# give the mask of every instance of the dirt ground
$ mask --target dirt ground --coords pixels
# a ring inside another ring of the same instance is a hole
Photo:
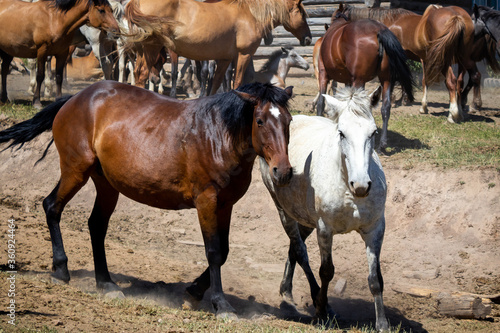
[[[500,332],[500,305],[492,304],[492,313],[484,321],[447,318],[437,312],[437,294],[463,292],[485,295],[500,294],[500,167],[451,170],[416,165],[409,171],[391,157],[383,156],[382,160],[388,184],[388,198],[386,208],[387,229],[381,257],[385,288],[384,298],[388,318],[392,326],[401,325],[402,329],[413,332]],[[41,202],[55,185],[59,176],[58,157],[56,150],[51,148],[45,160],[35,166],[51,136],[48,132],[17,151],[6,150],[0,153],[0,228],[1,265],[7,262],[7,227],[9,219],[15,219],[16,259],[19,269],[16,285],[17,327],[27,329],[52,329],[58,331],[141,331],[141,320],[120,322],[113,319],[118,309],[98,298],[87,299],[85,295],[95,293],[92,253],[86,220],[90,213],[94,197],[92,183],[87,184],[70,203],[64,213],[61,225],[72,278],[69,286],[51,285],[49,277],[52,259],[49,233],[46,226]],[[181,309],[183,289],[207,267],[195,210],[164,211],[144,206],[122,197],[110,223],[106,246],[109,267],[113,278],[122,288],[127,298],[152,300],[162,305]],[[281,319],[287,316],[280,307],[279,287],[288,250],[288,239],[281,226],[276,210],[256,168],[249,191],[237,204],[233,212],[229,258],[222,270],[223,286],[229,301],[243,318],[268,315]],[[330,286],[330,303],[341,318],[342,327],[371,324],[375,318],[373,302],[367,283],[367,267],[364,247],[358,233],[334,236],[333,255],[336,275]],[[316,84],[312,76],[291,76],[286,83],[295,86],[293,108],[309,114],[309,103],[316,94]],[[304,315],[311,315],[313,310],[306,279],[299,267],[294,280],[294,295],[298,310]],[[483,90],[483,111],[477,114],[496,122],[500,122],[499,89],[488,88]],[[10,98],[18,102],[29,101],[26,76],[10,75],[8,83]],[[429,96],[431,114],[421,117],[440,116],[446,121],[447,94],[443,90],[433,89]],[[2,274],[0,285],[0,328],[9,329],[6,307],[8,303],[6,274]],[[319,265],[316,238],[314,233],[307,242],[313,271],[318,272]],[[64,93],[74,93],[92,82],[70,79]],[[411,106],[397,108],[392,111],[418,114],[419,102]],[[335,284],[341,279],[346,279],[346,288],[342,296],[333,292]],[[0,115],[0,129],[11,125],[12,121]],[[201,305],[202,310],[211,311],[208,293]],[[412,295],[414,290],[429,291],[423,298]],[[416,95],[418,101],[422,95],[419,90]]]

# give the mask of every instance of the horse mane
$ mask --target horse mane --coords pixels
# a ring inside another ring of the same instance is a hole
[[[231,137],[241,140],[245,140],[248,133],[244,131],[252,124],[253,119],[254,105],[241,99],[238,95],[231,91],[230,92],[213,95],[206,99],[208,102],[201,106],[200,111],[196,114],[200,117],[206,118],[207,113],[217,114],[220,118],[222,123]],[[268,83],[252,83],[239,87],[237,91],[248,93],[259,98],[264,104],[268,102],[288,109],[289,105],[289,95],[282,89],[274,86]]]
[[[481,15],[482,18],[487,19],[498,19],[499,16],[500,18],[500,11],[494,10],[489,7],[478,5],[478,9],[479,8],[484,10],[483,15]]]
[[[373,119],[372,109],[371,102],[368,91],[362,88],[346,87],[338,88],[335,97],[340,101],[345,103],[347,107],[343,111],[348,110],[357,116],[367,119]]]
[[[271,64],[279,58],[281,58],[284,52],[280,49],[275,51],[270,55],[268,59],[263,65],[259,71],[259,72],[263,72],[268,70]]]
[[[344,5],[344,13],[346,13],[350,20],[354,20],[353,21],[366,18],[372,19],[383,23],[386,25],[390,25],[396,20],[402,17],[417,15],[417,14],[411,11],[401,8],[390,9],[382,8],[372,8],[356,7],[349,5]]]
[[[57,9],[63,11],[61,12],[66,12],[73,8],[75,5],[81,1],[86,1],[91,5],[110,5],[110,3],[106,0],[40,0],[46,2],[51,2],[53,6]]]
[[[259,27],[267,32],[271,31],[274,27],[274,25],[287,24],[289,19],[289,14],[287,5],[285,0],[229,0],[229,3],[235,3],[241,6],[247,6],[249,10],[256,20]]]

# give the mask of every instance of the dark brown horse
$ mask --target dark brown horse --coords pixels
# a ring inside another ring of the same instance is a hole
[[[424,91],[420,113],[428,113],[427,102],[427,89],[429,85],[437,81],[442,73],[445,77],[445,83],[450,93],[450,103],[448,121],[453,122],[459,122],[463,120],[461,96],[465,72],[469,70],[469,75],[473,75],[475,64],[471,57],[474,39],[474,28],[470,15],[462,8],[455,6],[443,7],[436,5],[429,5],[422,16],[410,11],[402,9],[387,9],[379,8],[361,9],[350,6],[343,6],[341,11],[352,20],[367,18],[375,19],[386,25],[398,38],[410,59],[421,62],[424,74],[422,84]],[[455,63],[459,64],[458,76],[455,76],[451,67]]]
[[[226,260],[229,249],[229,230],[232,207],[245,193],[250,185],[252,168],[257,155],[263,157],[270,166],[269,171],[275,184],[281,186],[289,183],[292,173],[287,152],[291,116],[288,110],[288,101],[292,93],[291,87],[284,89],[258,83],[244,86],[240,90],[187,101],[180,101],[154,93],[144,89],[112,81],[103,81],[94,84],[72,97],[65,97],[48,106],[31,119],[0,132],[0,143],[12,140],[11,146],[25,143],[44,131],[52,129],[54,139],[60,158],[61,177],[53,191],[43,202],[53,246],[53,277],[68,283],[70,277],[59,225],[62,212],[65,206],[91,177],[95,185],[97,195],[92,213],[88,221],[94,257],[97,288],[106,291],[117,290],[118,286],[111,280],[106,261],[104,242],[109,220],[117,202],[120,193],[141,203],[155,207],[174,210],[196,208],[203,236],[209,267],[186,291],[191,300],[200,301],[207,289],[211,288],[212,305],[219,316],[231,315],[235,311],[224,297],[221,281],[221,267]]]
[[[107,0],[43,0],[31,3],[15,0],[0,0],[0,56],[2,60],[2,90],[0,98],[0,102],[4,103],[8,101],[6,82],[8,67],[13,57],[36,58],[37,62],[36,88],[33,99],[33,105],[40,107],[40,88],[45,76],[45,63],[48,56],[53,55],[56,59],[56,82],[57,86],[56,97],[60,97],[63,77],[63,72],[75,31],[81,26],[88,23],[93,26],[115,33],[119,33],[119,28],[109,3]]]
[[[347,21],[342,14],[334,15],[332,22],[322,39],[318,41],[322,45],[314,47],[319,54],[315,57],[317,62],[318,70],[319,95],[317,107],[318,116],[324,113],[324,97],[330,80],[343,83],[349,86],[358,87],[364,87],[366,82],[378,77],[383,89],[383,102],[381,110],[383,121],[383,127],[379,145],[380,150],[387,146],[387,130],[390,113],[392,92],[396,82],[400,83],[404,92],[413,100],[413,81],[411,72],[407,66],[405,53],[397,39],[389,29],[379,22],[372,20]]]

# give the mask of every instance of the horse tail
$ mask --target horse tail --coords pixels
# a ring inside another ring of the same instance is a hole
[[[135,45],[149,41],[149,42],[158,43],[170,49],[174,48],[174,44],[171,37],[175,26],[181,24],[169,18],[168,18],[144,14],[140,9],[139,4],[139,0],[130,0],[125,6],[125,18],[128,22],[129,34],[126,35],[126,42],[125,49],[131,49]]]
[[[426,58],[426,65],[424,69],[425,79],[427,85],[437,81],[439,76],[444,68],[446,68],[459,61],[458,55],[460,54],[460,48],[463,43],[464,36],[466,29],[466,24],[464,18],[458,15],[455,15],[446,22],[443,34],[431,43]]]
[[[414,100],[413,89],[415,85],[413,76],[407,62],[406,54],[399,41],[395,35],[387,28],[380,30],[378,34],[379,45],[386,53],[388,57],[389,63],[391,86],[391,91],[397,81],[400,83],[409,100],[413,102]],[[382,50],[379,50],[380,58],[381,60],[383,55]]]
[[[500,65],[496,57],[496,43],[489,35],[485,35],[485,42],[486,44],[485,49],[486,47],[485,58],[487,63],[493,71],[495,73],[499,73],[500,71]]]
[[[5,142],[12,141],[8,147],[3,150],[19,145],[18,150],[26,143],[32,140],[44,132],[52,129],[53,122],[57,114],[62,107],[72,96],[67,96],[58,99],[54,102],[43,109],[30,119],[17,124],[0,132],[0,144]],[[53,140],[51,140],[44,153],[37,163],[45,157],[49,148],[53,142]]]

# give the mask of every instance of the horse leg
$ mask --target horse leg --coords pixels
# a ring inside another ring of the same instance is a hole
[[[427,91],[428,89],[426,81],[425,72],[425,66],[423,61],[421,61],[422,69],[423,73],[422,80],[423,98],[422,96],[421,106],[419,112],[422,114],[428,114],[427,97]]]
[[[64,71],[64,67],[65,67],[68,54],[66,52],[65,54],[59,55],[56,56],[56,98],[60,98],[62,95],[62,87]]]
[[[115,190],[103,176],[93,173],[92,178],[95,185],[97,193],[93,209],[88,222],[93,252],[96,283],[97,289],[104,292],[104,293],[121,289],[112,281],[109,273],[106,258],[104,242],[108,227],[109,220],[116,206],[118,200],[119,192]]]
[[[461,110],[461,106],[458,100],[457,79],[453,72],[451,65],[443,72],[446,78],[445,82],[449,92],[450,98],[450,102],[448,120],[451,123],[457,123],[462,122],[463,118]]]
[[[252,56],[249,54],[243,54],[239,53],[237,58],[235,75],[233,88],[236,89],[241,86],[244,82],[244,75],[247,68],[252,61]]]
[[[171,84],[170,97],[176,98],[177,81],[178,77],[178,55],[169,49],[168,48],[168,53],[170,57],[171,61]]]
[[[215,189],[208,189],[197,197],[196,204],[201,228],[205,245],[205,251],[209,266],[193,283],[191,286],[186,289],[187,296],[196,302],[201,300],[206,290],[210,287],[211,291],[211,301],[217,316],[224,318],[234,318],[236,310],[226,301],[223,292],[221,278],[221,267],[226,261],[229,250],[229,230],[232,205],[227,205],[222,208],[217,206]]]
[[[197,73],[199,68],[200,84],[200,88],[201,88],[200,92],[199,97],[201,97],[205,96],[207,89],[207,83],[209,72],[209,61],[197,61],[196,63],[197,69]]]
[[[52,81],[53,77],[52,66],[52,56],[48,56],[45,64],[45,68],[44,89],[44,96],[49,99],[52,95],[53,88]]]
[[[469,92],[472,87],[473,89],[473,101],[470,106],[470,110],[477,111],[481,109],[482,105],[481,94],[480,90],[481,74],[477,68],[475,64],[472,68],[468,70],[469,76],[468,84],[464,87],[461,98],[462,104],[462,109],[465,110],[465,106],[467,102],[467,97]]]
[[[226,92],[230,91],[232,89],[233,73],[233,68],[234,66],[232,61],[226,70],[223,82],[223,91]],[[209,86],[213,80],[215,69],[215,62],[212,62],[209,71]]]
[[[214,75],[214,78],[212,88],[210,91],[210,95],[216,94],[218,89],[223,81],[226,70],[231,62],[230,60],[218,60],[217,62],[216,71]]]
[[[310,267],[305,240],[311,234],[314,229],[303,226],[296,221],[292,219],[277,205],[278,210],[282,224],[290,240],[288,256],[282,280],[280,286],[280,294],[283,298],[283,300],[291,305],[294,305],[292,290],[292,282],[295,268],[297,261],[305,273],[310,286],[310,291],[314,304],[320,288]]]
[[[321,281],[321,286],[316,298],[315,309],[316,307],[316,315],[317,319],[332,320],[336,315],[329,306],[328,301],[328,287],[330,282],[333,278],[335,269],[332,260],[332,241],[333,233],[331,229],[326,226],[324,222],[320,221],[316,224],[324,226],[321,228],[317,228],[317,236],[321,260],[319,274]]]
[[[13,57],[6,53],[0,50],[0,57],[2,58],[1,73],[1,77],[2,89],[0,98],[0,102],[3,103],[7,103],[8,101],[7,88],[7,76],[9,72],[9,66],[13,59]]]
[[[392,92],[391,85],[390,81],[383,81],[383,99],[382,103],[381,112],[383,122],[382,133],[380,139],[378,150],[383,152],[387,146],[388,124],[390,116],[391,104],[391,96]]]
[[[383,287],[384,289],[383,279],[380,268],[380,253],[384,237],[385,221],[383,220],[379,222],[379,227],[368,233],[359,233],[365,242],[369,271],[368,282],[370,290],[374,298],[376,317],[376,327],[377,331],[389,331],[389,325],[385,315],[383,300]]]
[[[53,257],[52,276],[55,281],[61,281],[65,283],[69,282],[70,278],[67,264],[68,260],[64,249],[60,226],[61,215],[65,206],[78,191],[84,186],[90,176],[84,173],[78,174],[73,174],[62,169],[60,181],[50,194],[44,199],[43,204],[52,244]]]
[[[42,82],[44,81],[45,75],[45,64],[47,60],[47,56],[46,56],[42,54],[37,56],[37,62],[36,87],[35,92],[33,98],[33,106],[36,108],[41,108],[42,106],[40,99],[40,94]]]

